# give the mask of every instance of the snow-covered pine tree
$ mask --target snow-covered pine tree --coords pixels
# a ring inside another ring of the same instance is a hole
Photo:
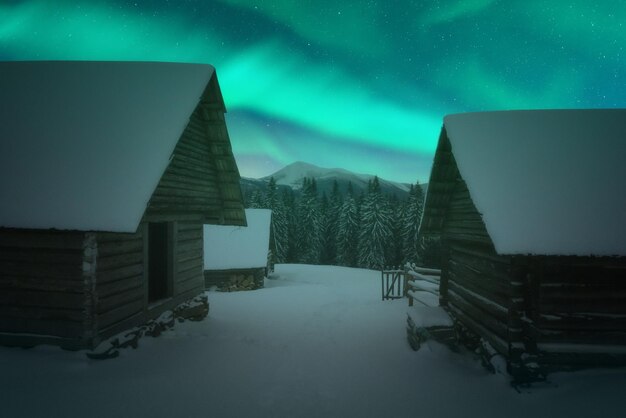
[[[322,249],[321,264],[333,265],[337,265],[337,238],[339,226],[339,217],[341,212],[343,200],[338,183],[335,179],[333,182],[333,188],[329,199],[323,212],[323,218]],[[324,206],[324,201],[322,201],[322,206]]]
[[[357,267],[357,254],[359,230],[359,211],[353,190],[351,182],[349,182],[347,195],[343,202],[338,219],[338,228],[336,241],[337,255],[337,264],[352,267]]]
[[[391,213],[387,201],[381,193],[378,177],[374,177],[374,180],[369,182],[368,187],[368,192],[364,199],[361,207],[360,228],[358,248],[358,266],[373,269],[380,269],[384,267],[385,261],[385,249],[389,244],[392,234],[391,223],[392,225]]]
[[[405,210],[402,234],[404,245],[404,262],[420,263],[418,255],[419,249],[418,233],[423,209],[423,191],[418,181],[416,184],[411,186]]]
[[[406,202],[401,202],[395,194],[388,195],[388,203],[391,214],[391,238],[389,244],[386,248],[385,261],[385,266],[401,266],[404,255],[404,241],[402,235],[402,231],[404,224],[404,213],[406,205]]]
[[[263,193],[262,193],[258,190],[254,190],[251,194],[248,203],[248,208],[266,208],[266,205],[265,205]]]
[[[266,188],[265,201],[268,208],[272,210],[272,216],[270,234],[270,246],[274,263],[285,263],[287,260],[288,244],[289,237],[288,230],[288,218],[283,200],[279,198],[277,186],[274,178],[271,177]]]
[[[297,207],[295,198],[292,188],[283,190],[281,201],[282,200],[285,211],[287,222],[287,235],[286,262],[289,263],[294,263],[298,261],[297,256],[297,239],[298,235],[297,224],[296,207]]]
[[[326,265],[330,265],[329,258],[330,260],[328,241],[328,222],[329,200],[327,196],[325,191],[324,191],[319,201],[320,213],[320,251],[319,264]]]
[[[304,178],[303,183],[302,192],[297,207],[297,223],[296,227],[297,233],[297,238],[296,245],[298,262],[309,264],[319,264],[320,252],[321,220],[319,203],[317,193],[317,186],[314,178],[310,179]]]

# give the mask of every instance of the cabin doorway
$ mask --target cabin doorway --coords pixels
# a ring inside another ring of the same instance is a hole
[[[173,276],[172,265],[172,255],[173,251],[172,234],[172,223],[148,223],[148,303],[152,303],[162,299],[169,298],[172,294],[172,280]]]

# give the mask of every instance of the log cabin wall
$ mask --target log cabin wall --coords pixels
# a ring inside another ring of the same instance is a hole
[[[144,221],[151,222],[179,221],[217,224],[246,225],[241,191],[239,183],[239,173],[233,156],[224,116],[225,112],[215,75],[189,120],[188,124],[174,150],[169,164],[149,202]]]
[[[200,100],[172,154],[170,161],[149,202],[141,224],[136,234],[99,234],[99,244],[105,246],[104,250],[107,270],[102,270],[102,284],[98,280],[100,303],[98,313],[99,337],[105,338],[118,332],[156,317],[161,313],[199,294],[204,290],[203,257],[203,223],[246,225],[239,182],[239,175],[230,144],[224,117],[225,110],[215,75]],[[147,232],[149,223],[168,223],[172,274],[167,297],[154,303],[148,303],[147,247],[149,238]]]
[[[174,294],[180,298],[181,302],[194,296],[204,291],[203,256],[203,225],[191,223],[178,223],[178,227],[175,254],[176,253]]]
[[[148,299],[148,265],[147,243],[149,237],[147,223],[142,223],[136,234],[98,233],[98,264],[96,287],[98,298],[97,310],[98,338],[104,339],[131,327],[139,325],[157,317],[164,311],[169,310],[201,293],[204,289],[202,224],[183,222],[170,222],[169,229],[171,258],[169,262],[173,273],[171,280],[171,294],[151,304]]]
[[[537,346],[540,361],[549,371],[580,366],[595,366],[626,365],[626,258],[604,257],[597,258],[585,257],[562,257],[529,257],[528,264],[530,292],[530,300],[528,316],[532,319],[532,337]]]
[[[144,263],[144,227],[142,224],[136,233],[96,233],[98,249],[97,255],[96,288],[97,299],[95,321],[97,325],[98,335],[100,339],[106,338],[141,322],[146,308],[145,296]]]
[[[512,316],[511,302],[514,295],[511,283],[510,259],[496,254],[483,222],[471,199],[465,182],[457,177],[456,185],[451,195],[442,230],[442,236],[447,259],[442,272],[445,276],[446,288],[444,299],[452,313],[467,327],[487,340],[500,353],[509,358],[509,343],[521,339],[516,333]]]
[[[95,255],[95,243],[92,235],[75,231],[47,231],[0,228],[0,343],[11,345],[31,345],[45,343],[57,344],[69,348],[79,348],[85,346],[92,337],[93,329],[92,317],[93,303],[93,259]]]

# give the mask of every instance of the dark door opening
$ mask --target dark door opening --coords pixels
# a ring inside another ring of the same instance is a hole
[[[149,223],[148,238],[148,302],[151,303],[170,296],[170,283],[169,248],[171,248],[168,242],[168,223]]]

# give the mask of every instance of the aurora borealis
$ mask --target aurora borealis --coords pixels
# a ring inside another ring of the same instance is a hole
[[[5,0],[0,3],[0,60],[80,59],[85,60],[146,60],[211,63],[216,67],[228,111],[227,120],[233,148],[242,176],[263,176],[299,159],[324,167],[339,167],[403,182],[427,181],[443,115],[457,112],[513,109],[626,107],[626,1],[464,0],[438,1],[235,0],[195,1],[127,1]]]

